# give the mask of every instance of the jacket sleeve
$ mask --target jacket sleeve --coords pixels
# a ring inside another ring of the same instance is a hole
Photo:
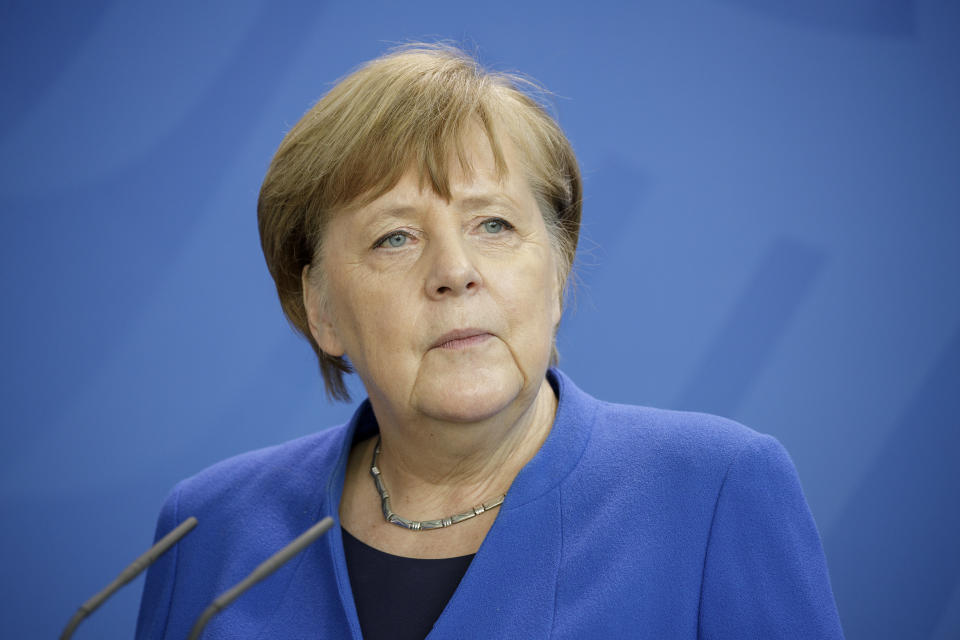
[[[158,640],[164,638],[176,575],[179,543],[161,556],[148,570],[141,601],[135,636],[136,640]],[[158,520],[155,536],[155,542],[168,533],[179,524],[178,504],[180,488],[179,484],[170,494],[162,507]]]
[[[830,584],[822,545],[793,464],[783,446],[771,436],[758,436],[740,451],[728,469],[717,499],[706,553],[700,602],[699,637],[708,640],[749,638],[818,640],[844,638]]]

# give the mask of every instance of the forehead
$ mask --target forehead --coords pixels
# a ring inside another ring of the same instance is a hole
[[[439,192],[430,173],[430,165],[424,166],[420,163],[410,163],[395,185],[381,195],[350,208],[376,214],[404,214],[418,208],[428,201],[442,199],[448,204],[461,209],[504,208],[523,209],[535,205],[535,199],[514,145],[507,141],[501,141],[499,145],[502,151],[503,164],[498,166],[489,138],[476,126],[462,141],[461,147],[447,150],[445,161],[445,184],[449,197]]]

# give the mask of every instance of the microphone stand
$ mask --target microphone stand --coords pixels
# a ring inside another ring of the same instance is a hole
[[[162,538],[148,550],[122,571],[117,578],[101,591],[82,604],[69,621],[60,636],[60,640],[68,640],[73,634],[78,625],[98,608],[114,593],[132,580],[161,556],[197,525],[197,519],[192,515]]]
[[[234,601],[248,589],[273,573],[290,559],[312,543],[333,526],[334,522],[332,518],[328,516],[318,522],[279,551],[255,568],[248,576],[219,596],[207,607],[195,623],[189,636],[189,640],[199,640],[204,628],[211,618]]]

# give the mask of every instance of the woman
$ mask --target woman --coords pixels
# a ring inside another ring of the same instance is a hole
[[[138,625],[138,638],[184,638],[205,605],[322,516],[335,515],[340,525],[208,625],[205,638],[476,638],[615,637],[672,638],[842,638],[819,539],[791,462],[777,441],[718,417],[607,404],[587,396],[556,368],[554,340],[579,230],[581,184],[575,157],[562,131],[514,77],[482,71],[467,55],[447,47],[417,45],[375,60],[342,81],[307,113],[282,142],[262,187],[258,211],[263,249],[286,315],[314,346],[329,395],[346,399],[343,374],[356,370],[369,396],[346,425],[220,463],[177,485],[161,512],[158,536],[193,514],[201,526],[149,572]]]

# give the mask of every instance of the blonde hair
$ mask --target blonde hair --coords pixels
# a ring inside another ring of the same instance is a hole
[[[262,248],[285,315],[297,331],[304,335],[316,352],[328,395],[334,399],[349,400],[343,374],[353,371],[346,359],[323,353],[311,334],[304,302],[301,275],[305,266],[319,262],[325,223],[332,213],[349,205],[364,205],[389,191],[412,166],[419,171],[420,179],[442,197],[450,199],[450,158],[453,153],[464,170],[470,170],[463,147],[465,135],[479,123],[489,141],[498,175],[505,175],[506,169],[500,136],[505,134],[516,149],[552,239],[560,271],[558,278],[565,286],[577,247],[581,210],[581,178],[573,149],[561,129],[536,98],[543,90],[522,76],[484,70],[476,60],[457,48],[442,44],[410,44],[365,64],[338,83],[310,109],[285,137],[273,158],[261,188],[258,203],[258,220]],[[554,347],[551,364],[556,364],[557,354]]]

